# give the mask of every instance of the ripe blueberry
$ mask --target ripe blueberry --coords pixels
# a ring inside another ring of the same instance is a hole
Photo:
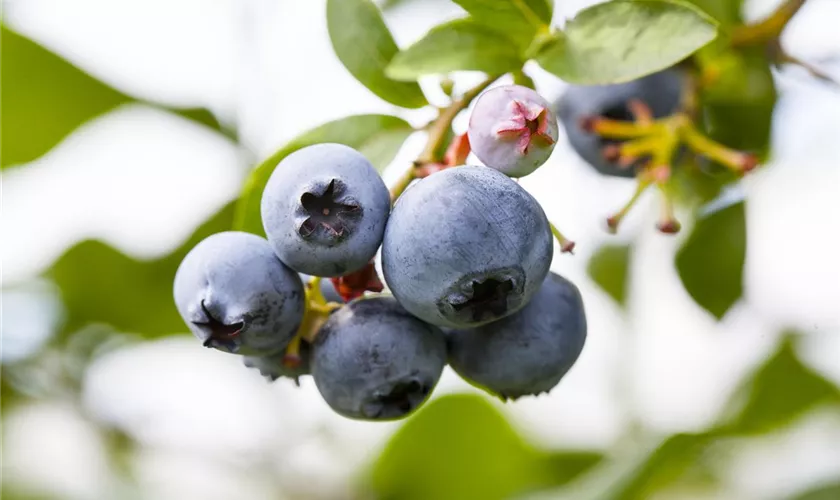
[[[469,121],[468,135],[472,151],[487,166],[498,170],[511,177],[521,177],[529,174],[546,162],[554,148],[558,135],[557,119],[548,102],[532,89],[517,85],[505,85],[488,90],[477,99]]]
[[[576,285],[551,272],[533,299],[519,312],[493,323],[472,329],[447,331],[448,360],[453,369],[464,378],[505,399],[548,392],[561,380],[578,358],[585,343],[587,327],[583,303]]]
[[[463,166],[441,171],[421,180],[398,199],[386,228],[382,251],[382,268],[385,281],[397,300],[411,313],[429,323],[445,327],[466,328],[488,323],[513,313],[525,305],[537,290],[547,274],[553,255],[553,243],[548,221],[538,202],[517,183],[498,171],[485,167]]]
[[[673,68],[626,83],[600,86],[570,86],[558,102],[557,106],[560,120],[565,128],[571,146],[582,158],[599,172],[605,175],[630,178],[635,176],[639,162],[626,168],[606,159],[603,152],[605,146],[619,142],[615,140],[605,139],[584,129],[581,123],[588,117],[601,117],[615,120],[632,121],[634,117],[627,105],[630,100],[637,100],[647,105],[655,118],[667,116],[679,109],[684,80],[683,74]]]
[[[372,165],[362,154],[344,145],[327,143],[306,147],[291,154],[281,161],[269,179],[261,201],[262,220],[269,241],[282,261],[298,272],[325,277],[340,276],[359,269],[369,262],[379,247],[390,207],[389,191]]]
[[[248,355],[265,355],[281,351],[294,336],[302,320],[304,309],[304,296],[302,284],[298,275],[279,260],[266,240],[255,235],[241,232],[228,231],[215,234],[201,241],[185,256],[176,273],[174,284],[174,297],[178,311],[194,335],[203,341],[204,345],[227,352]]]
[[[312,345],[311,368],[315,383],[326,402],[338,413],[353,419],[384,420],[400,418],[410,413],[425,401],[439,379],[446,361],[446,349],[443,334],[439,329],[416,318],[403,309],[394,298],[385,296],[356,299],[332,314],[319,331]]]

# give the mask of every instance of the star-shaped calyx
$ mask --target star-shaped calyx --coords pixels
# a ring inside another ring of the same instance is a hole
[[[505,314],[508,309],[508,295],[512,292],[514,287],[511,280],[500,281],[495,279],[489,279],[483,282],[473,282],[472,287],[472,297],[466,301],[460,304],[453,304],[453,308],[458,311],[468,308],[472,309],[472,321],[482,321],[486,316],[493,317],[499,317]]]
[[[210,334],[203,344],[207,348],[216,348],[225,347],[228,351],[233,351],[237,343],[237,337],[245,325],[242,321],[229,324],[223,322],[216,318],[206,306],[203,300],[199,303],[207,321],[193,321],[192,323],[203,330],[208,331]]]
[[[308,216],[299,227],[299,234],[306,238],[313,236],[320,228],[328,239],[341,238],[351,231],[350,220],[360,215],[361,208],[358,204],[346,200],[340,201],[343,188],[334,178],[328,184],[321,194],[307,192],[302,195],[300,201],[302,208]]]
[[[510,110],[511,114],[509,118],[497,124],[493,131],[498,138],[517,140],[517,150],[523,155],[527,155],[532,144],[544,147],[554,144],[555,140],[548,134],[548,110],[543,106],[536,104],[531,104],[518,100],[513,100],[510,104]]]

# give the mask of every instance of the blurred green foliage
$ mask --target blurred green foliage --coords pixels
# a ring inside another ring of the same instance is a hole
[[[120,105],[139,101],[134,98],[116,90],[83,72],[60,57],[29,39],[13,31],[4,25],[0,25],[0,111],[0,118],[4,125],[0,131],[0,141],[3,147],[0,157],[0,168],[26,163],[41,157],[80,125]],[[219,131],[223,128],[208,111],[203,109],[163,108]]]
[[[732,205],[697,220],[688,237],[678,252],[676,258],[676,266],[684,286],[695,302],[717,318],[720,319],[741,296],[743,289],[743,270],[746,253],[746,228],[744,202]]]
[[[110,325],[119,331],[135,333],[151,338],[187,331],[177,312],[172,296],[172,285],[175,272],[186,253],[201,240],[214,233],[230,229],[233,221],[233,204],[229,204],[199,227],[187,241],[173,252],[159,259],[140,261],[127,256],[107,244],[97,241],[84,241],[70,248],[46,273],[60,288],[65,308],[65,322],[59,334],[58,341],[66,340],[67,336],[88,324],[101,323]]]
[[[624,306],[626,297],[630,259],[632,250],[630,245],[624,245],[604,244],[590,258],[587,268],[587,272],[596,283],[620,305]]]
[[[399,50],[377,7],[369,0],[327,0],[327,23],[330,37],[335,53],[351,74],[375,94],[384,100],[404,108],[418,108],[426,105],[427,101],[417,82],[399,82],[388,77],[385,72],[386,67]]]
[[[518,49],[520,54],[524,54],[536,36],[551,23],[553,8],[552,2],[545,0],[519,0],[515,1],[481,0],[452,0],[463,8],[475,22],[495,31],[505,32],[505,37],[513,42]]]
[[[785,332],[775,353],[760,366],[747,378],[729,403],[727,413],[731,417],[721,425],[721,431],[740,435],[766,433],[788,424],[809,410],[821,405],[830,405],[840,410],[840,389],[814,370],[803,364],[796,351],[796,342],[801,335],[795,332]]]
[[[395,79],[413,81],[426,74],[444,74],[459,70],[470,70],[481,71],[493,75],[499,75],[519,69],[524,61],[511,41],[504,34],[481,24],[470,18],[453,20],[433,28],[425,37],[396,55],[386,70],[386,74]]]
[[[742,15],[741,15],[743,0],[687,0],[701,9],[720,23],[722,27],[727,28],[742,22]]]
[[[840,496],[840,481],[835,483],[823,485],[811,490],[805,492],[790,500],[837,500]]]
[[[777,93],[766,54],[760,50],[752,50],[736,52],[729,50],[707,52],[701,51],[698,56],[699,63],[705,72],[715,75],[713,82],[706,86],[700,96],[704,111],[703,115],[704,127],[711,138],[737,149],[753,152],[764,158],[768,156],[770,144],[772,117],[777,97]]]
[[[628,0],[615,0],[584,9],[559,32],[549,45],[539,53],[537,60],[543,68],[571,83],[586,84],[599,84],[629,81],[673,65],[714,39],[718,33],[714,21],[697,8],[689,8],[690,4],[657,0],[632,1]],[[615,19],[622,19],[619,25]]]
[[[522,492],[564,484],[599,462],[601,454],[584,452],[551,452],[537,449],[524,441],[505,419],[483,396],[460,394],[440,397],[424,407],[398,430],[375,463],[371,475],[371,486],[379,499],[422,500],[430,499],[449,500],[467,499],[502,500]]]
[[[2,26],[0,45],[0,66],[2,111],[2,142],[3,146],[2,165],[6,166],[28,162],[39,157],[54,146],[77,126],[102,113],[129,101],[128,97],[82,72],[32,41]]]
[[[575,82],[605,83],[633,79],[689,57],[704,81],[699,101],[703,129],[712,137],[732,147],[769,154],[771,120],[777,97],[767,54],[761,47],[733,50],[727,44],[727,33],[741,21],[742,0],[687,0],[667,0],[617,0],[586,9],[561,30],[550,30],[554,2],[543,0],[454,0],[469,16],[434,28],[416,43],[400,51],[374,3],[368,0],[328,0],[326,22],[335,53],[351,74],[381,99],[403,108],[420,108],[429,104],[416,81],[421,76],[471,70],[493,73],[514,72],[522,82],[528,77],[519,71],[524,61],[534,59],[547,70]],[[715,449],[720,443],[783,431],[813,409],[840,408],[840,389],[800,359],[796,332],[786,332],[775,351],[746,376],[716,422],[703,432],[631,440],[603,452],[544,449],[526,441],[492,402],[478,395],[447,395],[434,400],[408,419],[365,473],[363,486],[380,499],[501,499],[545,494],[545,498],[587,500],[668,498],[669,489],[682,484],[700,488],[715,481]],[[1,386],[4,406],[26,397],[62,394],[69,387],[76,390],[87,363],[109,346],[128,341],[128,333],[147,340],[186,331],[172,300],[172,280],[180,260],[200,240],[213,233],[234,228],[263,235],[258,199],[276,163],[296,150],[315,143],[338,142],[361,150],[381,173],[415,129],[399,116],[356,115],[326,123],[298,136],[253,168],[238,198],[203,223],[188,240],[164,257],[138,261],[101,241],[83,241],[68,249],[45,273],[60,289],[65,318],[52,340],[32,358],[2,367]],[[83,123],[136,99],[110,87],[4,25],[1,42],[2,168],[37,160]],[[736,203],[698,218],[676,255],[675,266],[690,297],[713,316],[721,319],[742,294],[747,227],[744,203]],[[587,270],[592,279],[619,304],[626,304],[633,245],[605,244],[592,255]],[[704,167],[692,164],[676,170],[681,198],[697,205],[713,199],[732,178],[703,175]],[[165,109],[233,137],[206,109]],[[828,483],[796,496],[794,500],[840,499],[840,483]],[[130,448],[120,428],[104,431],[120,450]],[[3,498],[24,499],[41,498],[5,488]]]

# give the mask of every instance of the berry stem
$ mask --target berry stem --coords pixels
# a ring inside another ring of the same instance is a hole
[[[299,366],[301,362],[300,349],[302,339],[301,335],[298,334],[291,340],[286,348],[282,361],[283,365],[287,367],[292,368]]]
[[[640,125],[651,125],[654,121],[653,113],[650,107],[642,101],[638,99],[632,99],[627,102],[627,106],[633,116],[636,123]]]
[[[738,174],[742,174],[751,170],[757,165],[757,158],[751,154],[733,150],[707,137],[699,131],[690,121],[686,120],[680,128],[681,137],[688,146],[697,153],[716,161]]]
[[[550,229],[554,237],[558,242],[560,246],[562,253],[574,253],[575,242],[565,237],[562,233],[553,223],[549,222]]]
[[[431,125],[426,145],[415,163],[423,164],[437,161],[440,159],[435,157],[436,153],[441,147],[454,120],[461,111],[468,107],[472,100],[482,92],[499,77],[497,76],[492,76],[466,92],[463,95],[460,99],[454,101],[447,107],[442,109],[438,117]]]
[[[659,231],[666,234],[676,234],[682,228],[674,213],[674,203],[671,195],[666,186],[662,184],[657,184],[662,195],[661,210],[660,220],[656,226]]]
[[[649,155],[661,149],[662,142],[662,138],[658,136],[651,136],[628,141],[618,145],[617,150],[619,156],[637,158],[645,155]],[[613,151],[614,148],[609,148],[609,151]]]
[[[432,123],[428,131],[428,137],[426,145],[411,168],[402,175],[390,190],[392,205],[416,177],[416,169],[428,164],[440,161],[436,156],[451,127],[454,120],[461,111],[467,108],[473,100],[500,76],[491,76],[476,86],[464,93],[461,98],[454,101],[447,107],[442,109],[439,115]]]
[[[751,154],[731,149],[707,137],[697,129],[687,114],[681,112],[656,120],[649,124],[643,124],[608,119],[597,117],[586,120],[585,128],[604,138],[617,139],[633,139],[618,145],[610,145],[604,148],[603,154],[608,160],[629,165],[640,157],[651,156],[653,164],[664,165],[670,164],[671,158],[679,143],[683,142],[696,153],[714,160],[740,174],[748,172],[757,165],[757,158]]]
[[[778,39],[784,29],[790,21],[801,8],[805,4],[806,0],[786,0],[769,16],[763,20],[753,24],[737,26],[732,31],[730,38],[730,45],[733,47],[739,47],[761,45],[772,41]]]
[[[580,124],[581,128],[586,131],[596,134],[602,137],[616,139],[630,139],[644,137],[648,136],[654,133],[657,127],[655,123],[649,124],[642,124],[605,118],[599,116],[585,117]]]
[[[392,206],[396,201],[396,199],[400,196],[416,177],[415,169],[418,167],[416,163],[401,176],[390,190],[391,202]]]
[[[301,339],[311,343],[317,334],[319,328],[324,323],[331,312],[341,307],[341,304],[334,302],[327,302],[320,289],[321,277],[314,277],[304,286],[305,300],[305,308],[303,318],[295,336],[286,348],[283,361],[284,365],[292,367],[301,361],[299,353]]]
[[[326,300],[321,292],[320,287],[321,277],[313,277],[307,285],[307,306],[313,303],[320,304],[326,304]]]
[[[778,40],[774,42],[773,51],[775,55],[775,63],[777,66],[785,64],[789,64],[798,66],[803,69],[813,77],[825,83],[830,85],[836,89],[840,89],[840,82],[832,76],[814,65],[801,59],[791,55],[784,50]]]
[[[618,227],[623,219],[637,202],[640,197],[651,184],[651,181],[640,177],[637,181],[636,189],[631,197],[625,205],[615,214],[607,218],[607,225],[609,230],[613,233],[617,232]]]

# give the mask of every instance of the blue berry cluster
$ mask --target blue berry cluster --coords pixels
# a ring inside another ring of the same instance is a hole
[[[388,420],[406,416],[428,400],[447,363],[466,380],[505,400],[551,391],[579,357],[586,337],[586,320],[581,295],[573,283],[549,271],[554,251],[553,231],[540,204],[512,178],[529,174],[547,160],[557,139],[558,121],[547,103],[533,90],[518,86],[501,86],[485,92],[475,103],[468,134],[473,153],[487,166],[458,165],[436,171],[412,185],[391,204],[391,194],[372,165],[361,153],[344,145],[327,143],[310,146],[290,154],[277,165],[262,195],[261,212],[266,238],[234,231],[216,234],[199,243],[185,258],[175,276],[174,293],[178,310],[193,333],[208,347],[243,356],[244,364],[270,378],[312,376],[321,395],[335,412],[353,419]],[[331,282],[371,268],[379,251],[386,291],[352,298],[337,293]]]

